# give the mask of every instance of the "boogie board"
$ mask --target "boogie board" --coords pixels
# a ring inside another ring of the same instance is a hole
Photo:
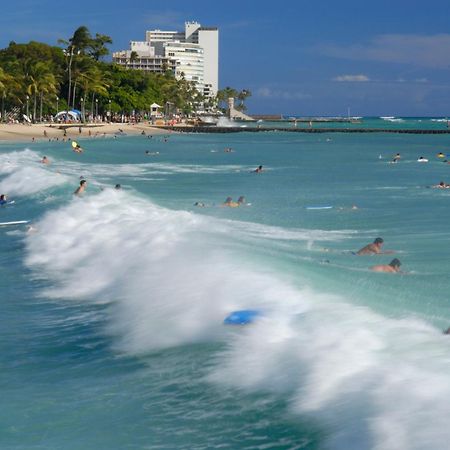
[[[307,206],[306,209],[311,210],[318,210],[327,209],[331,209],[334,207],[332,206]]]
[[[224,320],[224,324],[229,325],[244,325],[252,323],[256,320],[256,318],[262,315],[260,310],[240,310],[239,311],[235,311],[229,314]]]
[[[18,221],[4,222],[0,222],[0,226],[10,226],[14,225],[25,224],[29,222],[29,221],[24,220],[22,221]]]

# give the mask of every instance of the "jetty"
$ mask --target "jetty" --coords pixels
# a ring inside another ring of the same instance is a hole
[[[160,126],[159,128],[181,133],[230,133],[251,132],[255,133],[260,132],[278,132],[301,133],[378,133],[411,134],[450,134],[450,129],[412,129],[378,128],[339,128],[323,127],[319,128],[273,127],[239,126],[224,127],[216,126],[191,126],[176,125],[172,126]]]

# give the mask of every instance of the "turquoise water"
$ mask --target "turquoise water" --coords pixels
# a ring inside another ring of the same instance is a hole
[[[0,221],[29,220],[33,226],[0,227],[2,274],[0,285],[0,381],[2,401],[0,416],[0,449],[211,449],[406,449],[447,448],[450,436],[448,426],[450,383],[449,338],[441,332],[450,325],[449,191],[428,188],[442,180],[450,183],[450,167],[435,156],[439,152],[450,153],[450,135],[343,134],[240,133],[223,135],[171,135],[167,142],[158,137],[130,137],[84,140],[85,153],[75,155],[65,143],[0,144],[0,190],[16,202],[0,209]],[[379,236],[402,262],[403,275],[370,272],[370,266],[389,262],[393,255],[355,256],[351,253]],[[232,328],[221,324],[228,313],[241,309],[260,309],[264,315],[251,326]],[[235,199],[244,194],[249,205],[233,209],[219,206],[228,195]],[[82,199],[72,195],[82,175],[89,183]],[[388,163],[398,151],[403,158],[396,164]],[[266,170],[260,174],[250,172],[261,163]],[[47,167],[39,162],[44,154],[52,161]],[[429,157],[429,164],[416,163],[419,156]],[[309,206],[333,206],[329,209],[311,210]]]
[[[312,129],[331,128],[344,128],[361,130],[368,129],[404,129],[408,130],[415,129],[442,130],[448,130],[449,119],[445,117],[397,117],[391,116],[389,117],[365,117],[357,118],[352,122],[320,121],[312,123]],[[294,117],[288,117],[281,121],[260,121],[252,123],[244,124],[244,126],[253,127],[257,126],[264,127],[292,128],[296,127],[300,129],[309,129],[311,126],[308,121],[304,121],[303,117],[297,117],[302,120],[295,125],[294,121]]]

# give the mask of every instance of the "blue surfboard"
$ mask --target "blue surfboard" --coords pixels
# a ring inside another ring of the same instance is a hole
[[[244,325],[249,324],[254,322],[256,318],[262,315],[260,310],[240,310],[239,311],[235,311],[229,314],[224,320],[224,324],[229,325]]]

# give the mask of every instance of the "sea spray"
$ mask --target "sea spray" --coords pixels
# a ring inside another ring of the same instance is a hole
[[[311,292],[307,296],[310,307],[302,314],[290,313],[268,317],[232,336],[227,349],[216,356],[216,366],[208,377],[210,381],[253,392],[281,393],[290,397],[290,411],[301,420],[316,420],[327,428],[329,436],[328,446],[333,449],[368,448],[389,450],[404,449],[422,449],[430,445],[434,448],[444,448],[450,437],[450,433],[445,424],[449,412],[447,400],[450,394],[447,372],[450,362],[445,338],[419,320],[387,320],[365,308],[356,308],[337,298],[331,298]]]

